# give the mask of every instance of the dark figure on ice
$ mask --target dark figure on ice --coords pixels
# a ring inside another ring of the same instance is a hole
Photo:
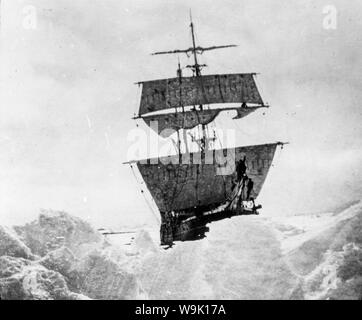
[[[247,200],[251,199],[250,198],[250,196],[254,186],[254,183],[252,179],[250,177],[247,183]]]
[[[162,215],[162,221],[160,233],[161,237],[161,245],[172,245],[173,241],[173,222],[174,218],[172,213],[170,212],[166,212]]]
[[[246,158],[244,155],[244,158],[239,160],[237,163],[236,169],[237,177],[238,182],[240,182],[243,178],[246,172],[247,167],[246,166]]]

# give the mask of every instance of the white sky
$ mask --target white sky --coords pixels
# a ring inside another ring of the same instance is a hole
[[[205,53],[200,61],[211,66],[204,73],[261,72],[257,79],[264,99],[272,106],[264,117],[260,111],[235,123],[227,113],[216,122],[222,127],[238,129],[237,145],[272,142],[280,140],[292,142],[278,156],[258,201],[264,205],[263,215],[275,215],[328,210],[343,202],[359,198],[361,191],[361,105],[362,20],[362,1],[282,0],[191,1],[47,0],[3,0],[1,4],[0,159],[0,223],[22,223],[35,217],[41,208],[59,209],[86,218],[96,225],[117,226],[157,222],[140,194],[140,190],[129,168],[121,165],[126,159],[128,146],[127,135],[136,125],[130,119],[137,108],[140,92],[134,82],[175,76],[177,57],[170,56],[150,57],[153,51],[190,47],[189,8],[192,8],[198,43],[204,46],[233,43],[239,44],[238,48]],[[323,29],[323,7],[333,4],[338,11],[337,30]],[[23,28],[29,4],[36,9],[37,21],[35,30]],[[188,64],[186,56],[181,56],[181,63]]]

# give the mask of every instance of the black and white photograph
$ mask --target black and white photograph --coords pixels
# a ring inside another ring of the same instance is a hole
[[[231,315],[225,300],[362,300],[362,105],[362,1],[352,0],[0,0],[0,300],[49,300],[119,300],[133,302],[131,313],[137,319],[177,317],[181,320],[189,315],[222,316]]]

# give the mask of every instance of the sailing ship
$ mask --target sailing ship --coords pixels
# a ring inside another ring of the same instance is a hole
[[[202,70],[208,66],[199,63],[199,55],[207,51],[236,47],[236,45],[227,45],[204,47],[196,45],[194,25],[191,18],[192,47],[187,49],[157,52],[152,55],[177,54],[186,54],[193,59],[193,64],[184,67],[193,73],[189,76],[183,76],[183,70],[178,62],[177,76],[173,78],[138,82],[142,89],[141,99],[138,114],[133,119],[142,120],[163,138],[168,139],[175,135],[177,154],[128,162],[132,168],[135,164],[159,210],[161,217],[161,228],[160,232],[161,244],[170,244],[177,240],[196,239],[204,235],[207,223],[235,215],[256,214],[261,207],[254,204],[261,190],[273,160],[277,147],[285,144],[280,142],[256,145],[227,148],[215,148],[217,137],[208,128],[223,111],[236,110],[235,121],[239,120],[260,109],[270,107],[263,102],[255,81],[256,73],[244,73],[203,75]],[[198,150],[190,150],[190,144],[196,145]],[[199,136],[193,133],[198,127]],[[191,142],[187,138],[191,136]]]

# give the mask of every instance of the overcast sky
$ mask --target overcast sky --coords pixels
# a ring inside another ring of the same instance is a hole
[[[3,0],[1,5],[0,160],[0,223],[20,223],[34,218],[41,208],[59,209],[88,219],[96,225],[117,226],[157,222],[140,194],[140,189],[128,167],[123,165],[130,145],[126,137],[136,124],[130,119],[137,110],[141,90],[133,84],[138,81],[175,76],[177,56],[150,57],[150,52],[190,47],[189,9],[192,8],[198,43],[204,46],[237,43],[239,48],[204,53],[200,61],[210,66],[204,73],[259,72],[257,80],[263,97],[272,107],[265,113],[257,112],[243,120],[231,121],[233,114],[225,114],[217,120],[217,126],[237,129],[237,145],[283,141],[292,142],[277,157],[259,199],[265,209],[261,212],[266,215],[292,214],[330,210],[342,203],[359,198],[361,193],[362,122],[361,102],[362,24],[362,2],[357,0],[344,1],[308,0],[237,0],[233,1],[107,0],[100,1],[76,0]],[[323,27],[324,7],[333,4],[337,10],[337,28],[328,30]],[[29,15],[35,9],[36,25],[29,24]],[[186,56],[180,56],[182,64],[190,63]]]

